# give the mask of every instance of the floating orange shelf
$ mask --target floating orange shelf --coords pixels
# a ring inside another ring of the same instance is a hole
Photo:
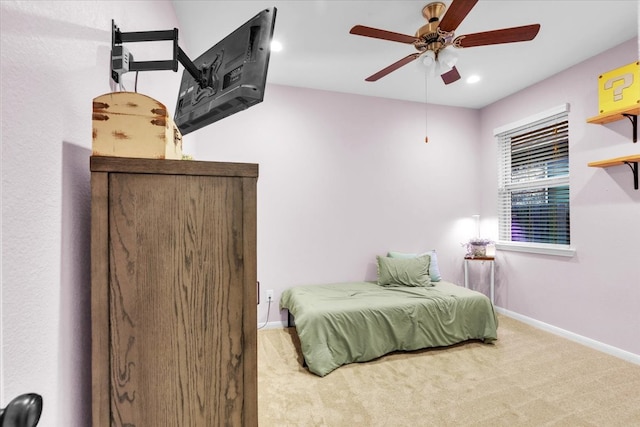
[[[632,155],[604,160],[587,163],[589,167],[601,167],[603,168],[627,164],[631,168],[633,175],[634,189],[638,190],[639,185],[638,182],[639,181],[638,174],[638,162],[640,162],[640,154],[635,154],[637,155]]]
[[[587,123],[600,124],[604,124],[620,120],[626,117],[625,114],[629,115],[633,115],[637,116],[640,115],[640,106],[635,107],[612,111],[608,113],[598,115],[587,119]]]
[[[600,124],[605,124],[627,118],[631,121],[633,127],[632,132],[633,143],[637,142],[638,115],[640,115],[640,106],[633,106],[592,117],[586,120],[587,123]],[[587,163],[589,167],[600,167],[604,168],[621,165],[626,165],[632,168],[634,187],[637,191],[639,187],[639,171],[638,164],[640,161],[640,154],[632,155]]]
[[[634,143],[637,142],[638,115],[640,115],[640,104],[639,106],[629,107],[622,109],[616,110],[586,119],[587,123],[598,124],[604,124],[624,119],[626,117],[632,122],[632,138]]]
[[[633,155],[615,158],[605,160],[597,161],[592,162],[588,163],[588,166],[593,167],[604,167],[602,168],[621,165],[632,162],[640,162],[640,154],[635,154],[637,155]]]

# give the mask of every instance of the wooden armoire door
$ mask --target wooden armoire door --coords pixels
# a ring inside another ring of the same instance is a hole
[[[255,171],[254,176],[232,176],[228,164],[182,161],[129,160],[131,164],[143,166],[142,170],[119,168],[98,177],[93,165],[106,160],[93,157],[92,162],[92,188],[107,186],[107,192],[96,197],[106,199],[106,218],[99,219],[107,245],[107,254],[102,247],[92,256],[107,257],[107,271],[96,271],[96,282],[92,276],[92,303],[94,340],[98,335],[100,351],[94,344],[94,363],[108,363],[108,377],[104,366],[94,366],[94,399],[97,387],[100,399],[108,386],[108,402],[94,403],[94,425],[129,426],[240,426],[257,425],[257,403],[255,229],[255,197],[256,165],[236,165],[242,170]],[[109,359],[95,353],[104,350],[106,344]],[[167,163],[179,169],[175,172],[164,170]],[[109,424],[101,423],[108,411]],[[106,287],[100,283],[100,276],[107,280]]]

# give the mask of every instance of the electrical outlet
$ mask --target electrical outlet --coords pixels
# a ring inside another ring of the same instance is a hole
[[[272,290],[268,290],[266,291],[267,301],[273,301],[274,293],[274,291]]]

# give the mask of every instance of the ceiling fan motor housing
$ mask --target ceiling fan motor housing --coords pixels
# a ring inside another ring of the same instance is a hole
[[[441,2],[434,2],[426,5],[422,10],[422,16],[430,23],[434,21],[434,20],[438,21],[444,12],[446,8],[445,4]]]
[[[446,8],[445,4],[441,2],[434,2],[426,5],[422,10],[422,16],[427,20],[427,24],[424,25],[417,30],[416,35],[417,40],[415,46],[418,51],[423,52],[430,49],[436,53],[444,46],[441,40],[441,37],[438,32],[438,27],[440,23],[440,18],[443,14]]]

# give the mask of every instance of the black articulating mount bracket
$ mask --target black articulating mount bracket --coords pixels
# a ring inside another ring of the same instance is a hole
[[[631,121],[633,128],[633,142],[636,143],[637,141],[637,130],[638,120],[637,122],[638,117],[637,115],[626,113],[621,114],[626,117]]]
[[[638,162],[636,161],[632,162],[628,161],[623,162],[628,165],[631,169],[633,173],[634,187],[635,190],[638,190],[639,186],[639,179]]]
[[[178,29],[159,31],[127,32],[121,32],[112,19],[112,77],[114,81],[119,82],[119,74],[113,70],[114,54],[116,47],[129,42],[168,41],[173,41],[173,58],[170,60],[146,61],[133,61],[132,55],[128,59],[128,71],[142,71],[169,70],[178,71],[178,62],[180,62],[185,68],[203,88],[208,85],[202,71],[198,69],[178,45]]]

